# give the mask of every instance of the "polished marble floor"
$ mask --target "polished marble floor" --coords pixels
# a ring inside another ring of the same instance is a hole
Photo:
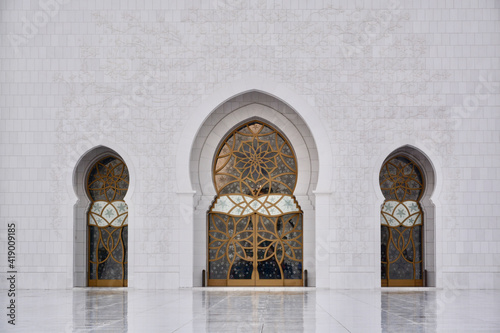
[[[12,331],[19,332],[239,332],[436,332],[500,332],[500,290],[446,290],[424,289],[332,290],[308,288],[278,289],[234,288],[230,289],[202,288],[174,290],[148,291],[123,288],[77,288],[70,290],[19,290],[16,299],[16,329],[9,325],[5,313],[0,324],[0,332]],[[7,304],[6,292],[2,292],[2,304]]]

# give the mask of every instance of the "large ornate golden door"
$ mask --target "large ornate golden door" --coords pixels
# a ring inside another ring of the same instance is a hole
[[[218,194],[208,212],[208,286],[302,286],[303,234],[302,211],[293,194],[297,176],[297,167],[295,155],[288,142],[281,133],[265,123],[258,121],[251,121],[231,132],[224,140],[218,151],[214,165],[214,182]]]

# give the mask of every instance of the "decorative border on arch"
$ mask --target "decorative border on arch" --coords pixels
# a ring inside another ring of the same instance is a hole
[[[271,122],[273,127],[278,131],[285,135],[290,144],[294,149],[296,160],[300,167],[298,170],[297,177],[301,181],[296,184],[294,191],[294,195],[308,195],[309,187],[312,181],[312,172],[318,172],[319,164],[314,169],[310,158],[310,149],[317,149],[315,141],[313,147],[309,147],[306,142],[302,133],[294,126],[294,122],[283,114],[269,106],[255,102],[238,108],[224,116],[210,131],[203,142],[203,146],[199,155],[194,162],[197,164],[196,170],[190,169],[190,172],[195,171],[192,175],[192,179],[197,179],[193,182],[200,186],[198,194],[211,196],[216,195],[216,190],[213,185],[213,178],[212,171],[214,147],[218,147],[230,128],[235,129],[240,125],[251,120]],[[211,185],[202,187],[201,184],[209,184]],[[314,185],[318,185],[315,180]]]

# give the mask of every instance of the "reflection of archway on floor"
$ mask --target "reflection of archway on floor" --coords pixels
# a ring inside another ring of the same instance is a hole
[[[76,287],[83,287],[89,285],[88,279],[89,275],[89,243],[88,227],[89,209],[93,203],[89,197],[87,189],[88,176],[91,169],[98,162],[107,157],[114,157],[126,163],[120,155],[115,151],[107,147],[99,146],[90,150],[81,157],[76,166],[73,173],[73,187],[78,200],[74,206],[74,245],[73,243],[74,262],[73,275],[74,273],[73,285]],[[127,197],[131,196],[128,193]]]
[[[191,154],[190,172],[193,189],[196,190],[194,216],[194,285],[201,285],[200,274],[207,264],[207,244],[206,213],[216,193],[212,180],[212,166],[214,154],[224,135],[241,123],[253,119],[260,119],[270,123],[281,131],[289,140],[295,151],[299,168],[298,179],[295,195],[304,213],[304,268],[309,270],[311,285],[315,280],[315,219],[314,196],[312,192],[317,186],[318,171],[319,165],[317,149],[311,132],[300,116],[291,108],[280,100],[260,92],[249,92],[235,97],[227,101],[210,114],[201,127],[194,142]]]
[[[429,158],[416,148],[406,145],[395,150],[389,154],[382,166],[380,173],[379,183],[386,199],[381,209],[381,238],[382,243],[381,272],[382,286],[436,286],[436,248],[435,207],[430,199],[436,184],[435,170]],[[388,168],[392,168],[397,174],[398,165],[402,166],[399,171],[404,172],[403,168],[415,170],[406,180],[410,180],[414,189],[403,186],[399,191],[406,191],[407,195],[390,195],[396,193],[397,184],[393,184],[391,193],[387,175]],[[394,266],[401,262],[412,268],[413,279],[401,279],[402,275],[397,270],[393,272],[394,277],[389,276],[388,262],[393,262]],[[403,250],[406,245],[412,245],[415,240],[422,245],[417,246],[416,250],[409,246],[410,251]],[[401,252],[397,251],[398,246],[401,247]],[[392,248],[392,257],[388,254]],[[405,225],[412,221],[411,226]],[[413,178],[421,180],[412,181]],[[401,244],[398,244],[398,237]],[[419,260],[423,264],[418,264]]]

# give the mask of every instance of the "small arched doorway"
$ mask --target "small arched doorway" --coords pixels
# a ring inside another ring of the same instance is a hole
[[[87,215],[88,238],[88,287],[123,287],[128,285],[127,269],[128,227],[128,207],[124,200],[127,191],[129,187],[129,173],[126,164],[119,158],[112,155],[108,155],[100,159],[91,166],[86,178],[86,192],[91,202]]]
[[[270,125],[260,120],[252,120],[238,127],[225,136],[217,151],[213,166],[213,179],[217,194],[208,212],[208,250],[208,286],[301,286],[303,265],[303,213],[293,194],[297,180],[297,162],[294,151],[285,136]]]
[[[385,199],[381,209],[380,221],[381,225],[381,283],[383,287],[414,286],[424,286],[424,212],[421,205],[421,200],[426,187],[424,175],[420,166],[409,155],[403,154],[391,155],[384,163],[379,173],[379,184]]]

